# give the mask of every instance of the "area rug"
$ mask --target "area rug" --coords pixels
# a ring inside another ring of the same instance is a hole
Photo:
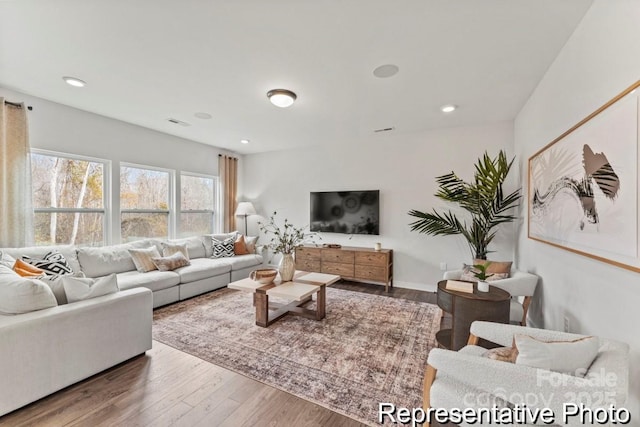
[[[410,408],[421,406],[424,370],[429,350],[435,346],[435,334],[439,328],[441,312],[436,305],[331,288],[327,288],[327,314],[323,321],[316,321],[289,314],[266,329],[256,326],[251,294],[223,289],[154,311],[153,338],[170,346],[320,405],[369,425],[376,425],[378,402],[387,402]]]

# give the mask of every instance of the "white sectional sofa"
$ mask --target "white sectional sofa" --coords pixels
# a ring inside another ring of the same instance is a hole
[[[86,300],[69,303],[21,314],[0,316],[0,416],[12,411],[151,349],[153,308],[188,298],[223,287],[232,281],[247,277],[251,271],[263,264],[264,258],[261,254],[242,255],[226,258],[212,259],[211,237],[203,236],[169,241],[186,245],[191,264],[173,271],[151,271],[143,274],[137,271],[128,249],[156,246],[162,254],[162,240],[148,239],[126,244],[101,247],[52,246],[0,249],[4,253],[18,259],[24,256],[39,258],[54,250],[62,254],[75,273],[81,273],[90,278],[99,278],[116,273],[119,292]]]
[[[152,348],[152,295],[148,289],[139,288],[17,315],[0,315],[0,416],[12,411],[145,352]]]
[[[131,248],[144,248],[155,245],[162,254],[162,239],[146,239],[126,244],[98,247],[48,246],[0,249],[17,259],[23,256],[38,258],[53,250],[59,251],[67,260],[75,272],[82,272],[86,277],[95,278],[106,276],[113,273],[117,274],[118,284],[121,290],[143,287],[150,289],[153,293],[153,304],[154,308],[185,299],[226,286],[229,282],[248,277],[250,272],[260,267],[265,262],[262,253],[212,259],[212,244],[210,235],[183,239],[171,240],[167,242],[187,244],[191,265],[171,271],[162,272],[157,270],[145,273],[138,272],[128,251]]]

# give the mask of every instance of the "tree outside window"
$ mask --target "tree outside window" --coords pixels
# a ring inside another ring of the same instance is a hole
[[[168,171],[138,166],[120,165],[120,196],[121,218],[121,236],[123,242],[132,241],[150,237],[159,238],[165,238],[169,236],[171,212],[171,185],[172,173]]]
[[[214,177],[202,175],[183,173],[181,176],[181,207],[179,229],[180,235],[184,237],[213,233],[214,231],[214,217],[216,205],[216,187],[217,181]]]
[[[100,160],[33,150],[31,156],[34,216],[34,232],[35,244],[40,245],[62,244],[98,246],[106,242],[106,228],[108,212],[105,208],[105,178],[108,162]]]

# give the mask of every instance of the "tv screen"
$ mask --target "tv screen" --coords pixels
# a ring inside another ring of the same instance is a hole
[[[379,235],[379,190],[371,191],[346,191],[324,192],[312,192],[310,196],[310,230],[317,232],[326,232],[352,234],[360,234]]]

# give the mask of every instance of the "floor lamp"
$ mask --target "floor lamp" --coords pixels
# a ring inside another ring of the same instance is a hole
[[[256,215],[256,210],[251,202],[239,202],[237,208],[235,212],[235,216],[244,216],[245,230],[245,235],[248,235],[247,224],[247,217],[250,215]]]

